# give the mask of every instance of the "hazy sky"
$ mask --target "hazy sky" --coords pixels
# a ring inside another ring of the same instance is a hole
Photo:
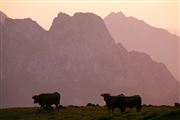
[[[29,17],[36,21],[42,26],[46,29],[49,29],[50,26],[54,17],[56,17],[59,12],[64,12],[70,15],[72,15],[76,12],[92,12],[97,14],[103,18],[113,11],[116,12],[122,11],[125,15],[129,16],[133,16],[139,19],[141,19],[154,26],[163,28],[171,30],[175,32],[180,28],[179,22],[180,8],[179,10],[180,1],[178,0],[77,0],[23,0],[1,0],[1,5],[0,9],[7,15],[12,18],[25,18]]]

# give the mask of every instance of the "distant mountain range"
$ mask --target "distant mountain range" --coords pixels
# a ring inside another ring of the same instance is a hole
[[[128,95],[138,94],[142,96],[143,104],[173,104],[178,101],[179,93],[178,91],[179,87],[179,83],[168,70],[164,64],[156,62],[147,54],[135,51],[128,52],[121,43],[116,43],[111,36],[102,18],[92,13],[75,13],[72,17],[64,13],[59,13],[57,17],[54,19],[50,30],[46,31],[30,18],[24,19],[15,19],[7,18],[3,24],[1,24],[0,29],[2,33],[2,37],[1,68],[2,72],[1,81],[2,85],[0,98],[1,107],[26,106],[32,106],[33,104],[32,95],[44,92],[52,92],[57,91],[61,93],[62,99],[61,103],[64,105],[72,104],[77,105],[84,105],[90,102],[95,103],[104,104],[104,102],[100,95],[101,93],[108,92],[112,94],[118,94],[122,93]]]
[[[149,54],[152,58],[153,60],[164,63],[177,80],[178,78],[179,73],[180,74],[178,70],[179,56],[179,43],[180,37],[170,33],[167,31],[163,29],[157,28],[150,25],[141,20],[139,20],[133,17],[129,17],[125,16],[122,12],[119,12],[115,13],[113,12],[104,18],[105,23],[109,31],[116,42],[118,42],[122,43],[125,48],[129,51],[135,50],[136,51],[143,52]]]
[[[180,36],[180,29],[168,29],[167,27],[167,29],[169,32],[178,36]]]

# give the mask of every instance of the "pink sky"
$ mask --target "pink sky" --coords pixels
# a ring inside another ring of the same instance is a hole
[[[76,12],[91,12],[95,13],[103,18],[113,11],[116,12],[121,11],[128,16],[133,16],[139,19],[141,19],[154,26],[162,28],[167,29],[171,32],[178,34],[177,32],[178,32],[180,27],[179,22],[179,11],[180,13],[179,4],[180,4],[179,0],[124,0],[1,0],[1,5],[0,10],[1,10],[10,17],[15,18],[25,18],[29,17],[36,21],[42,26],[46,29],[49,29],[50,26],[54,17],[60,12],[64,12],[70,15],[72,15]]]

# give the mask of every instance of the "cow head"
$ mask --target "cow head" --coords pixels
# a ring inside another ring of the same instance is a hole
[[[110,94],[108,93],[104,93],[100,95],[103,97],[110,96]]]
[[[111,97],[109,93],[104,93],[100,95],[105,98],[103,99],[106,101],[108,101],[110,97]]]
[[[39,96],[35,95],[31,98],[34,99],[34,103],[38,103],[38,97]]]

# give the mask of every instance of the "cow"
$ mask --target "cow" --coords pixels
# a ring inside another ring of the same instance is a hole
[[[180,108],[180,103],[174,103],[174,106],[178,108],[179,106]]]
[[[139,112],[141,108],[141,97],[138,95],[130,96],[126,96],[123,94],[118,95],[116,96],[112,96],[108,93],[101,94],[102,97],[104,97],[104,101],[106,102],[106,105],[108,109],[109,114],[111,112],[113,113],[115,108],[119,108],[122,112],[124,112],[126,108],[127,107],[131,108],[136,107],[137,111]]]
[[[53,110],[52,109],[51,105],[54,105],[52,104],[56,105],[57,110],[59,111],[60,100],[61,96],[58,92],[53,92],[55,93],[44,93],[37,95],[35,95],[31,98],[34,99],[34,103],[38,103],[41,107],[43,109]]]

